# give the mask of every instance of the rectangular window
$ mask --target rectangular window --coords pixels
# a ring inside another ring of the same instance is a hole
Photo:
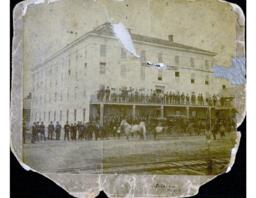
[[[175,77],[180,77],[180,72],[175,72]]]
[[[158,63],[163,63],[163,60],[162,53],[159,53],[158,56]]]
[[[63,98],[62,94],[62,90],[60,93],[60,100],[61,102]]]
[[[60,110],[59,119],[61,122],[62,120],[62,110]]]
[[[56,121],[56,111],[54,111],[54,121]]]
[[[77,98],[77,87],[75,87],[74,90],[74,97],[76,101]]]
[[[85,47],[84,54],[84,58],[87,58],[87,49]]]
[[[120,73],[122,77],[126,77],[126,65],[121,65],[121,72]]]
[[[191,67],[194,67],[195,66],[194,62],[194,58],[191,57],[190,59],[190,63]]]
[[[127,57],[126,51],[122,48],[121,49],[121,58],[124,59]]]
[[[86,77],[87,73],[87,63],[84,63],[84,74]]]
[[[102,62],[100,64],[100,74],[102,75],[106,73],[106,63]]]
[[[67,90],[67,100],[69,100],[69,90]]]
[[[100,45],[100,56],[102,57],[106,57],[106,45]]]
[[[51,120],[51,112],[48,112],[48,122],[52,121]]]
[[[191,84],[194,84],[195,82],[195,74],[193,72],[191,75]]]
[[[140,59],[141,63],[141,67],[140,74],[141,80],[145,80],[145,72],[146,58],[146,51],[144,50],[142,50],[140,55],[141,55]]]
[[[79,58],[78,51],[79,50],[76,50],[75,53],[76,63],[78,60],[78,56]]]
[[[68,61],[68,75],[71,75],[71,68],[70,70],[71,62],[71,56],[69,54]]]
[[[86,109],[84,107],[83,112],[83,122],[85,122]]]
[[[175,63],[176,67],[178,64],[179,66],[180,60],[179,56],[175,56]]]
[[[86,89],[84,89],[83,94],[84,98],[86,98]]]
[[[163,77],[163,71],[164,70],[160,69],[158,71],[158,80],[161,81],[162,81]]]
[[[146,51],[144,50],[142,50],[140,55],[141,65],[144,66],[146,65]]]
[[[69,110],[67,110],[66,115],[67,121],[69,121]]]
[[[78,110],[74,109],[74,121],[76,121],[77,111]]]
[[[209,61],[207,60],[205,60],[205,69],[208,70],[209,68]]]
[[[205,85],[209,85],[209,76],[207,74],[205,81]]]

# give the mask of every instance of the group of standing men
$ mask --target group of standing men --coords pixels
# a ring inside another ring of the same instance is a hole
[[[46,128],[44,124],[44,122],[34,122],[32,128],[32,134],[31,143],[34,143],[38,141],[46,141],[46,137],[45,132],[46,132]],[[61,125],[57,121],[55,127],[51,121],[50,124],[48,126],[48,140],[53,140],[54,132],[55,134],[56,140],[60,140],[61,129]]]
[[[98,122],[91,122],[85,123],[83,124],[82,122],[74,123],[69,124],[68,121],[67,121],[63,128],[64,134],[64,140],[77,140],[77,139],[81,140],[83,139],[90,140],[94,137],[96,140],[101,137],[101,131],[102,131],[101,127]],[[47,128],[43,122],[34,122],[33,126],[32,127],[32,134],[31,143],[34,143],[40,141],[46,141],[46,130],[48,133],[47,140],[60,140],[61,136],[62,127],[58,121],[57,120],[55,126],[51,120]]]

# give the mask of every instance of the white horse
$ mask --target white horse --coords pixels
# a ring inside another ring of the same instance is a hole
[[[143,139],[146,140],[146,131],[145,122],[141,121],[140,124],[134,125],[130,125],[126,120],[122,120],[120,125],[121,131],[125,133],[127,139],[129,139],[129,136],[133,136],[132,137],[136,135],[137,134],[138,134],[142,137],[143,135]]]

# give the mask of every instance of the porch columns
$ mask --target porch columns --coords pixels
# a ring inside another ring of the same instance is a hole
[[[162,104],[161,106],[160,110],[161,108],[161,113],[160,117],[163,118],[164,118],[164,106]]]
[[[100,125],[103,126],[104,120],[104,104],[102,103],[100,103]]]
[[[187,119],[189,119],[190,116],[189,111],[189,105],[188,107],[187,105],[186,110]]]
[[[133,105],[132,108],[132,118],[135,119],[136,115],[136,105]]]
[[[209,123],[210,127],[209,125],[211,131],[211,124],[212,126],[211,119],[211,107],[209,107],[209,112],[208,110],[209,116]]]

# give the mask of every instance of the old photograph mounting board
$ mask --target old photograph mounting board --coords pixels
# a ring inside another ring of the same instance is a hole
[[[38,172],[52,180],[76,197],[95,197],[102,189],[109,197],[182,197],[195,195],[201,185],[221,174],[231,170],[239,144],[240,134],[237,129],[245,117],[245,82],[244,27],[244,15],[237,5],[215,0],[165,0],[161,1],[145,0],[75,0],[41,1],[23,1],[17,5],[13,13],[14,17],[13,58],[11,145],[12,150],[24,168]]]

